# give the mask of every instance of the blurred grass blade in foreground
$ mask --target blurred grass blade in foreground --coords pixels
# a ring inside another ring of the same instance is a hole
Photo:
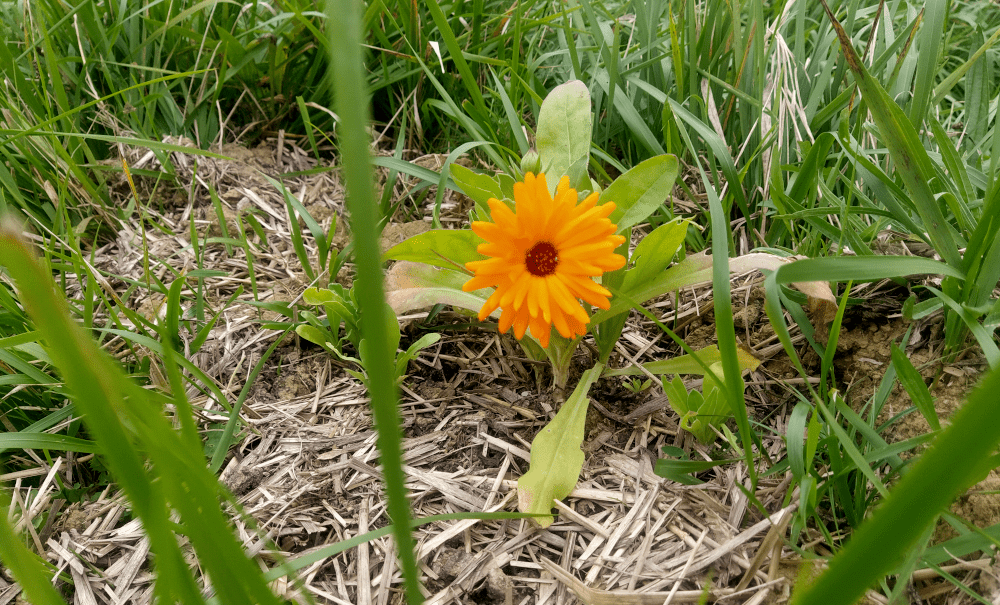
[[[362,3],[354,0],[331,0],[327,4],[332,70],[336,108],[341,119],[338,139],[354,241],[356,276],[355,286],[359,307],[366,309],[361,319],[363,355],[372,409],[378,434],[378,441],[388,503],[387,509],[395,529],[394,534],[405,585],[407,603],[417,605],[423,601],[410,527],[410,512],[402,466],[400,417],[395,379],[395,350],[391,350],[390,337],[387,321],[395,322],[385,302],[381,261],[378,245],[378,209],[373,192],[373,174],[369,149],[371,141],[367,131],[370,117],[369,96],[365,79],[364,50],[362,44]]]
[[[153,597],[160,602],[202,603],[201,582],[193,576],[174,529],[186,536],[198,556],[198,565],[207,573],[220,603],[268,603],[277,605],[279,601],[268,588],[259,569],[245,555],[219,505],[225,491],[209,471],[199,445],[184,439],[164,414],[160,398],[129,380],[120,368],[70,317],[66,300],[55,293],[55,286],[48,272],[22,238],[16,225],[9,220],[0,226],[0,260],[16,283],[22,305],[31,317],[54,365],[58,368],[90,434],[98,446],[116,481],[120,484],[149,537],[157,579]],[[5,561],[23,559],[23,549],[2,541],[0,555]]]
[[[831,559],[828,569],[811,585],[796,594],[792,605],[819,603],[827,605],[849,605],[857,600],[867,588],[902,562],[904,554],[953,499],[983,476],[983,465],[970,462],[989,458],[1000,441],[1000,400],[996,396],[1000,383],[1000,369],[988,374],[966,403],[951,419],[951,425],[946,428],[903,478],[869,520],[858,529],[841,552]]]

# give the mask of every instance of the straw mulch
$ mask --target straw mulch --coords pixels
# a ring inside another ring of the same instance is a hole
[[[526,520],[436,522],[415,530],[428,604],[486,603],[528,605],[571,603],[663,604],[708,601],[754,604],[786,602],[792,581],[804,570],[800,556],[787,545],[788,525],[798,501],[788,473],[761,477],[755,495],[768,515],[749,504],[744,489],[750,485],[746,467],[737,462],[703,474],[706,484],[689,488],[656,476],[652,469],[664,445],[686,446],[693,460],[718,457],[718,452],[693,442],[662,397],[648,391],[635,394],[619,379],[604,379],[596,386],[587,423],[586,462],[577,490],[559,506],[557,521],[544,531]],[[221,476],[240,506],[232,508],[233,521],[249,555],[267,567],[388,524],[374,429],[364,389],[339,364],[313,346],[289,337],[268,361],[241,411],[245,429]],[[469,317],[445,312],[433,324],[456,326],[411,365],[400,408],[405,428],[405,461],[413,512],[417,518],[444,513],[516,510],[515,480],[527,469],[530,441],[558,407],[543,368],[523,358],[516,341],[488,329],[468,328]],[[229,234],[236,233],[235,213],[252,207],[266,232],[266,242],[251,234],[258,298],[264,302],[297,302],[308,283],[290,242],[290,220],[281,194],[260,176],[312,170],[316,162],[288,140],[269,140],[260,149],[223,148],[234,162],[170,154],[181,186],[174,190],[141,178],[138,184],[149,216],[165,229],[147,229],[145,245],[158,278],[169,279],[164,265],[190,270],[200,267],[188,240],[192,220],[201,238],[223,232],[206,190],[209,183],[219,193]],[[37,551],[72,579],[75,604],[149,603],[151,586],[148,544],[138,521],[124,522],[129,507],[112,485],[92,503],[67,505],[58,498],[57,474],[70,486],[86,458],[68,456],[4,477],[14,482],[12,514]],[[211,243],[203,249],[202,268],[223,270],[227,276],[205,278],[207,299],[222,316],[205,345],[190,356],[234,401],[261,355],[278,334],[259,325],[278,316],[245,303],[253,300],[245,251]],[[386,536],[315,563],[274,585],[276,592],[297,602],[400,604],[400,575],[392,539]],[[752,414],[775,429],[763,443],[771,460],[781,459],[788,400],[785,384],[795,382],[761,311],[760,275],[734,279],[738,333],[767,364],[746,379]],[[651,310],[674,323],[696,348],[712,341],[711,290],[700,288],[662,299]],[[333,171],[285,179],[286,186],[326,229],[343,213],[343,192]],[[132,280],[142,280],[144,245],[137,222],[94,251],[96,267]],[[678,354],[652,325],[632,319],[617,349],[621,365]],[[226,418],[217,402],[195,397],[203,427],[214,431]],[[135,291],[125,303],[152,318],[160,311],[162,299]],[[469,201],[449,191],[443,205],[448,224],[460,223]],[[160,169],[154,154],[137,148],[125,151],[133,168]],[[404,317],[404,348],[428,315]],[[392,194],[406,206],[416,182],[402,178]],[[15,600],[20,588],[0,577],[0,605]],[[110,277],[104,287],[122,294],[126,282]],[[125,355],[121,341],[110,341],[108,351]],[[420,162],[437,168],[441,156],[425,156]],[[581,347],[580,369],[590,362],[590,352]],[[221,307],[241,286],[245,289],[232,305]],[[120,182],[116,191],[125,200],[129,189]]]

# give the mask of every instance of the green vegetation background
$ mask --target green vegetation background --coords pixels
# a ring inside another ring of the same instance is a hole
[[[872,258],[877,236],[888,229],[931,247],[948,267],[939,288],[915,288],[907,310],[913,318],[944,311],[948,355],[974,341],[993,367],[1000,362],[993,332],[1000,320],[993,292],[1000,274],[1000,140],[998,122],[1000,7],[989,2],[834,2],[829,8],[843,26],[841,38],[822,5],[810,2],[589,1],[333,2],[342,35],[332,37],[324,7],[312,2],[37,2],[1,2],[0,210],[35,233],[40,265],[27,263],[32,252],[6,227],[0,244],[7,271],[0,283],[0,402],[9,432],[0,435],[7,462],[17,450],[102,452],[85,484],[62,487],[71,498],[88,498],[113,478],[136,503],[156,546],[159,594],[165,601],[202,602],[171,532],[204,533],[222,545],[214,554],[194,544],[222,602],[270,602],[263,577],[252,574],[226,582],[220,570],[243,559],[221,516],[197,520],[193,512],[225,495],[213,477],[234,433],[231,426],[208,460],[183,398],[173,397],[179,429],[160,413],[165,397],[134,387],[149,371],[137,354],[123,369],[95,351],[117,329],[134,324],[130,340],[157,353],[177,394],[188,380],[211,392],[212,386],[175,349],[182,284],[176,267],[162,283],[152,275],[160,260],[147,258],[148,278],[129,287],[168,295],[168,320],[157,325],[119,305],[89,261],[87,243],[107,238],[120,222],[142,222],[145,229],[164,229],[146,215],[145,201],[116,207],[108,194],[121,144],[149,147],[168,169],[159,179],[172,179],[167,136],[190,138],[207,155],[213,144],[239,137],[249,145],[282,129],[318,158],[342,153],[353,206],[372,213],[354,228],[360,249],[373,244],[377,225],[395,210],[388,196],[375,200],[367,186],[367,118],[392,141],[393,156],[377,160],[392,171],[418,175],[427,186],[451,182],[405,162],[403,149],[473,155],[513,176],[528,151],[541,100],[556,85],[575,78],[587,85],[595,106],[591,173],[602,186],[649,156],[673,153],[693,172],[678,182],[685,200],[706,200],[682,211],[706,230],[690,228],[686,243],[692,252],[724,244],[732,255],[754,248],[823,258],[850,250],[858,257],[812,266],[811,275],[844,282],[918,273]],[[824,439],[789,445],[788,465],[819,502],[843,492],[858,523],[883,489],[872,469],[898,459],[898,451],[885,452],[872,430],[876,412],[856,421],[840,403],[827,363],[813,406],[794,417]],[[8,532],[2,554],[36,602],[58,602],[33,556]],[[838,482],[818,483],[827,439],[863,445]],[[84,298],[66,304],[53,294],[73,274],[86,282]],[[968,451],[956,458],[964,483],[985,472]],[[801,325],[806,321],[792,291],[779,290],[785,307]],[[81,411],[89,417],[53,435],[45,431]],[[660,223],[681,212],[670,200],[657,213]],[[214,318],[197,316],[192,331],[206,335]],[[892,569],[914,568],[919,559],[889,560]],[[788,270],[768,284],[774,291],[794,277]],[[922,402],[928,397],[912,379],[903,384]],[[407,525],[402,507],[394,507],[397,529]],[[170,510],[182,514],[179,528],[168,523]],[[892,369],[909,378],[904,356]],[[108,442],[133,444],[121,452],[108,449]],[[992,433],[976,441],[989,454]],[[944,560],[932,552],[923,562]]]

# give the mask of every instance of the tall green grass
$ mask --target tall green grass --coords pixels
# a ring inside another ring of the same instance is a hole
[[[65,382],[66,389],[85,420],[89,435],[129,499],[149,538],[151,550],[157,554],[154,569],[158,579],[153,596],[163,602],[203,603],[200,582],[193,576],[175,534],[182,534],[189,540],[223,603],[278,603],[255,566],[244,554],[218,502],[226,498],[224,489],[208,468],[172,347],[169,322],[161,326],[164,362],[173,395],[168,397],[141,388],[124,374],[121,368],[71,319],[66,301],[56,294],[48,266],[39,261],[19,233],[19,225],[7,221],[0,232],[0,262],[12,277],[21,295],[20,301],[37,328],[36,336]],[[18,541],[4,524],[4,560],[17,561],[23,584],[36,587],[38,600],[54,603],[51,585],[43,589],[45,573],[39,562],[12,545]],[[180,431],[163,412],[164,403],[173,404]],[[172,297],[179,296],[181,282],[175,282]],[[171,511],[178,513],[178,520],[171,520]]]

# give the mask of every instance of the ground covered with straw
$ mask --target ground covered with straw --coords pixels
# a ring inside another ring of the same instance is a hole
[[[711,601],[754,604],[787,602],[793,583],[813,573],[801,550],[825,539],[813,528],[788,543],[789,522],[799,504],[788,470],[761,477],[755,495],[767,515],[752,506],[739,486],[749,485],[745,465],[732,464],[701,473],[702,485],[684,486],[652,473],[663,446],[687,446],[694,458],[717,459],[719,451],[698,444],[681,427],[662,394],[625,378],[604,378],[593,391],[584,444],[587,459],[577,489],[559,506],[557,522],[542,531],[526,520],[436,522],[417,528],[418,555],[429,603],[528,604],[585,603],[659,604]],[[282,318],[264,303],[295,304],[310,283],[291,245],[292,226],[281,193],[262,177],[298,173],[283,182],[326,230],[337,221],[335,246],[347,245],[343,195],[335,165],[319,165],[292,141],[272,137],[252,150],[230,145],[221,150],[227,161],[171,154],[180,182],[168,187],[150,177],[136,178],[141,195],[151,195],[148,212],[164,229],[143,231],[136,221],[92,249],[91,263],[125,280],[143,280],[144,254],[179,270],[218,270],[221,275],[205,278],[205,300],[222,315],[192,360],[234,400],[250,379],[252,369],[281,333],[265,326]],[[240,413],[244,426],[220,477],[239,502],[229,510],[247,551],[269,567],[388,524],[375,437],[364,388],[338,361],[293,334],[285,335],[252,383]],[[443,338],[412,361],[401,387],[405,468],[415,518],[445,513],[515,510],[517,478],[526,470],[531,439],[560,405],[545,366],[525,358],[516,341],[467,315],[446,309],[403,316],[403,347],[427,330],[440,330]],[[69,505],[59,498],[57,475],[71,486],[90,456],[67,456],[50,462],[25,460],[22,469],[3,478],[14,482],[13,504],[38,553],[73,579],[74,603],[148,603],[152,590],[148,540],[113,484],[97,500]],[[838,342],[836,366],[852,406],[862,406],[877,389],[891,357],[889,345],[909,333],[906,350],[917,367],[941,357],[941,318],[905,322],[900,315],[906,291],[890,281],[859,285],[851,295],[867,302],[851,308]],[[735,276],[732,284],[738,337],[764,363],[746,378],[752,421],[759,423],[764,455],[780,460],[789,413],[801,384],[764,315],[760,273]],[[400,603],[400,575],[391,538],[383,535],[275,581],[275,591],[293,600],[307,595],[319,603]],[[696,348],[715,342],[711,289],[691,288],[648,306]],[[633,315],[612,359],[622,368],[681,353],[652,323]],[[987,365],[971,350],[945,367],[934,393],[945,418]],[[233,215],[253,207],[266,237],[247,234],[254,248],[251,274],[245,249],[210,243],[197,258],[189,239],[235,232]],[[396,181],[392,196],[404,203],[385,233],[386,247],[429,226],[430,207],[409,202],[410,180]],[[967,597],[931,569],[915,571],[910,602],[965,603]],[[988,599],[1000,593],[989,555],[945,568]],[[955,506],[980,527],[1000,522],[1000,498],[988,492],[994,477]],[[211,439],[229,415],[203,396],[195,401],[201,427]],[[450,190],[444,197],[442,222],[455,228],[467,220],[468,200]],[[914,413],[893,428],[899,441],[926,432],[928,426]],[[135,296],[123,302],[151,319],[161,310],[163,298]],[[153,154],[131,147],[126,157],[134,169],[160,170]],[[906,393],[896,386],[884,413],[891,416],[910,406]],[[20,589],[0,578],[0,605],[13,601]],[[792,332],[807,364],[819,365],[798,331]],[[883,244],[905,250],[908,242],[886,232]],[[132,194],[123,178],[114,193],[123,205]],[[678,191],[677,209],[703,203]],[[127,283],[110,278],[104,287],[121,295]],[[443,158],[428,154],[417,161],[432,167]],[[110,341],[108,350],[129,354],[122,342]],[[223,215],[217,212],[208,187],[217,192]],[[80,298],[82,290],[71,282],[66,294]],[[350,284],[349,264],[336,277]],[[31,521],[45,516],[46,524],[36,532]],[[315,255],[314,242],[305,234],[308,253]],[[886,602],[870,591],[869,602]]]

